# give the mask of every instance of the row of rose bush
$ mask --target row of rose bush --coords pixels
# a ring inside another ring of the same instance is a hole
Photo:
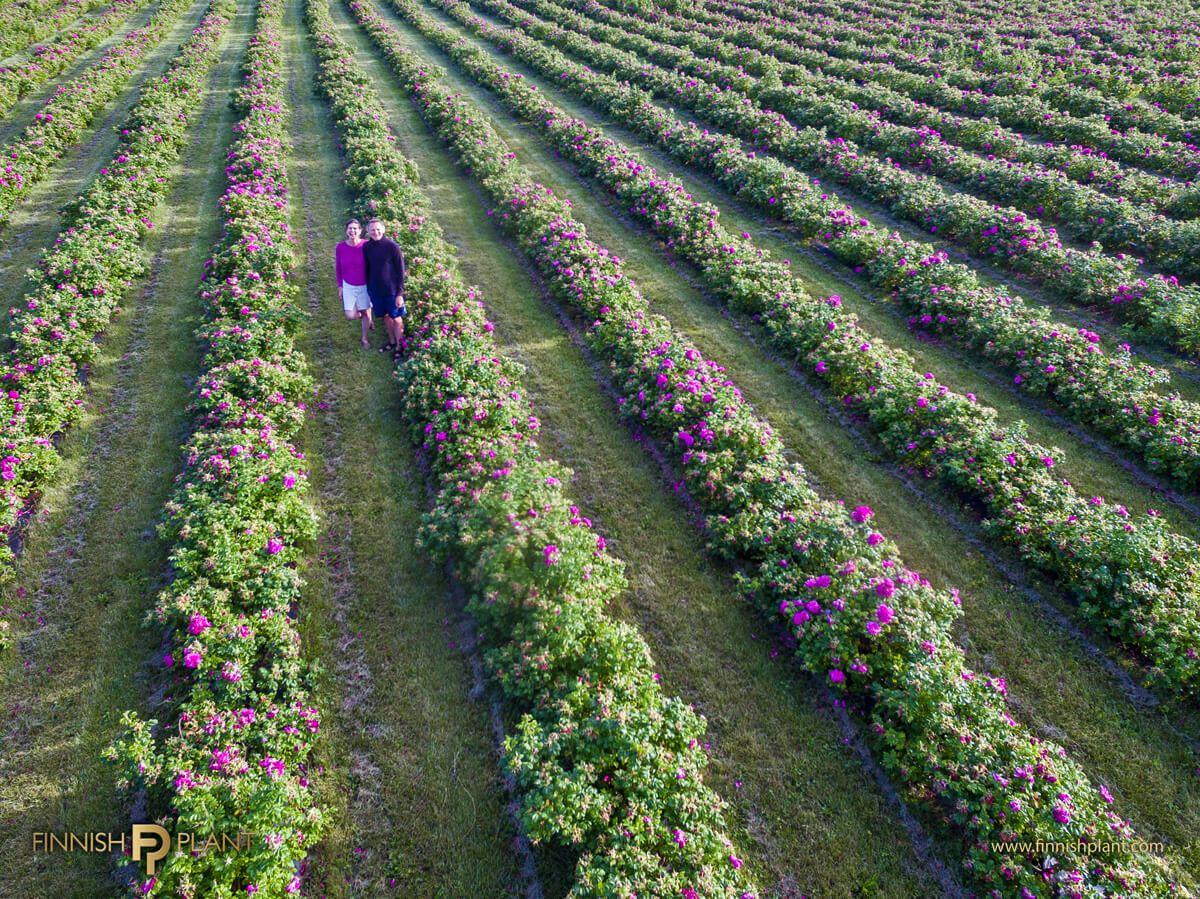
[[[164,0],[146,26],[132,32],[94,64],[70,82],[59,87],[17,139],[0,150],[4,168],[0,176],[0,224],[6,221],[13,208],[56,164],[66,150],[80,139],[84,128],[111,100],[120,95],[143,62],[146,55],[163,40],[176,21],[191,4],[186,0]]]
[[[882,0],[878,5],[849,0],[845,5],[811,0],[790,4],[746,0],[746,4],[774,15],[793,14],[802,9],[805,19],[836,20],[888,17],[908,23],[913,32],[894,31],[880,35],[879,44],[889,47],[917,48],[931,59],[946,60],[993,73],[1044,71],[1055,66],[1087,65],[1089,61],[1110,64],[1145,64],[1151,71],[1176,72],[1200,57],[1200,43],[1184,21],[1167,22],[1147,7],[1127,8],[1119,16],[1067,4],[1048,3],[1035,8],[966,0],[949,9],[923,2]]]
[[[74,25],[77,18],[109,0],[63,0],[52,8],[36,11],[20,8],[0,12],[6,25],[0,36],[0,58],[31,49],[43,38],[62,29],[67,25]]]
[[[150,0],[116,0],[100,15],[82,22],[68,31],[34,48],[32,54],[0,70],[0,115],[4,114],[23,97],[35,88],[77,61],[83,53],[100,43],[136,12],[149,4]]]
[[[400,369],[401,408],[428,460],[438,494],[422,531],[422,544],[437,562],[450,561],[468,593],[468,608],[482,635],[487,669],[521,716],[502,754],[505,767],[516,777],[523,828],[531,840],[567,846],[578,855],[571,897],[659,896],[750,897],[756,894],[728,837],[720,799],[703,784],[705,720],[684,702],[661,693],[647,644],[633,626],[610,619],[605,608],[626,586],[621,562],[609,554],[584,513],[567,498],[568,470],[542,455],[536,440],[538,424],[523,393],[520,367],[499,354],[477,290],[463,286],[455,254],[443,238],[411,165],[399,152],[377,95],[344,44],[336,38],[327,5],[311,1],[306,14],[320,66],[318,85],[338,124],[346,165],[346,181],[361,217],[379,216],[395,228],[407,254],[410,354]]]
[[[875,26],[883,15],[908,25],[914,33],[892,32],[886,36],[886,47],[921,47],[933,60],[970,61],[972,54],[954,54],[954,43],[968,40],[981,44],[973,53],[984,57],[976,65],[987,72],[1031,71],[1040,72],[1059,66],[1077,67],[1092,62],[1110,65],[1135,65],[1143,60],[1132,60],[1124,54],[1142,55],[1151,71],[1164,71],[1174,65],[1200,57],[1200,47],[1182,22],[1173,26],[1146,8],[1132,9],[1127,17],[1115,17],[1054,2],[1036,9],[1015,9],[1002,4],[965,0],[935,19],[927,13],[944,10],[927,3],[908,0],[881,0],[878,4],[849,0],[844,5],[816,0],[743,0],[745,5],[777,15],[801,10],[806,17],[830,19],[842,12],[848,21]],[[1051,57],[1046,63],[1027,62],[1029,54],[1017,54],[1020,49]]]
[[[940,76],[941,66],[904,53],[902,60],[869,44],[837,40],[826,30],[814,33],[792,20],[765,18],[752,11],[743,11],[738,4],[713,0],[712,12],[696,10],[698,16],[711,15],[711,24],[722,24],[721,12],[727,12],[742,23],[740,29],[751,29],[783,42],[860,64],[860,76],[880,81],[937,107],[990,120],[1047,138],[1085,145],[1129,164],[1195,181],[1200,155],[1194,148],[1194,138],[1167,138],[1128,127],[1122,131],[1102,115],[1077,115],[1026,95],[997,96],[986,93],[982,88],[960,88]]]
[[[1016,89],[1027,84],[1032,92],[1042,91],[1052,107],[1067,93],[1070,97],[1069,108],[1054,109],[1050,114],[1090,120],[1112,136],[1115,128],[1124,128],[1141,139],[1161,125],[1163,108],[1157,104],[1121,98],[1120,75],[1112,79],[1112,92],[1100,84],[1090,87],[1071,82],[1059,72],[1039,75],[1039,66],[1054,65],[1055,57],[1030,51],[1029,47],[1007,55],[993,43],[985,46],[965,40],[950,41],[940,50],[909,44],[884,45],[891,35],[875,26],[869,38],[861,30],[844,39],[838,39],[847,23],[844,16],[817,15],[799,20],[783,7],[765,10],[750,0],[715,0],[702,10],[712,24],[723,21],[744,34],[750,22],[764,30],[772,26],[787,48],[800,48],[785,36],[794,32],[811,38],[804,45],[833,53],[835,45],[841,58],[854,59],[895,69],[899,74],[946,82],[947,87],[985,98],[986,103],[1025,91]],[[1168,62],[1161,85],[1166,93],[1178,94],[1192,61],[1181,59]],[[1197,134],[1194,109],[1190,117],[1167,116],[1166,124],[1172,127],[1182,145],[1194,144]],[[1085,65],[1076,79],[1107,80],[1095,74],[1094,67]],[[910,64],[907,69],[891,64],[897,57]],[[1069,66],[1077,66],[1069,54],[1060,58]]]
[[[470,7],[451,1],[440,4],[445,11],[478,34],[554,80],[556,86],[605,111],[682,162],[700,169],[738,196],[777,219],[797,226],[806,238],[820,240],[844,262],[878,286],[892,292],[916,327],[953,338],[1007,369],[1019,390],[1053,398],[1070,416],[1142,456],[1151,470],[1168,476],[1191,488],[1200,484],[1200,409],[1173,393],[1164,396],[1153,389],[1166,381],[1166,374],[1134,360],[1125,344],[1114,354],[1104,354],[1097,334],[1053,320],[1045,309],[1028,305],[1022,298],[982,285],[970,267],[950,262],[929,243],[902,240],[895,233],[875,228],[834,194],[807,179],[803,173],[771,158],[745,151],[736,138],[687,125],[654,104],[647,93],[570,60],[561,53],[514,30],[497,28],[471,13]],[[936,260],[938,267],[909,273],[914,259]],[[498,0],[491,7],[502,14],[505,6]]]
[[[986,6],[964,1],[939,20],[916,21],[917,7],[885,1],[870,7],[854,2],[832,13],[832,5],[807,3],[792,5],[747,3],[776,16],[794,18],[794,11],[803,8],[806,19],[826,24],[830,19],[851,16],[881,37],[890,33],[878,27],[882,19],[905,22],[913,31],[888,44],[939,62],[988,73],[993,79],[1019,74],[1041,84],[1069,83],[1104,92],[1104,96],[1168,109],[1187,119],[1196,118],[1176,89],[1175,82],[1200,56],[1200,44],[1178,32],[1152,25],[1145,35],[1130,27],[1122,37],[1099,37],[1089,32],[1112,24],[1111,17],[1099,23],[1093,17],[1076,16],[1074,24],[1067,25],[1068,10],[1057,11],[1052,18],[1018,20],[1011,9],[986,12]]]
[[[776,14],[801,9],[807,18],[865,17],[876,18],[882,13],[908,23],[922,22],[916,36],[896,30],[880,37],[883,45],[893,47],[921,46],[931,57],[970,60],[973,54],[985,56],[977,63],[991,71],[1017,71],[1025,59],[1007,60],[1002,48],[1030,49],[1066,59],[1079,54],[1101,62],[1141,56],[1151,63],[1172,65],[1200,59],[1200,47],[1195,28],[1184,21],[1169,22],[1151,7],[1125,7],[1119,16],[1111,15],[1115,7],[1099,11],[1061,2],[1048,2],[1036,8],[1012,6],[987,0],[963,0],[950,9],[929,0],[882,0],[877,4],[862,0],[848,0],[844,3],[825,0],[799,0],[790,4],[781,0],[743,0],[746,4]],[[981,45],[966,54],[954,54],[954,44],[966,38]],[[941,38],[930,41],[930,33]]]
[[[765,108],[735,88],[714,87],[701,80],[666,70],[633,53],[595,40],[602,33],[620,42],[626,33],[600,24],[591,28],[583,17],[549,0],[522,0],[514,5],[503,0],[482,0],[482,4],[537,38],[554,45],[608,73],[644,87],[654,95],[698,114],[710,125],[738,135],[790,161],[816,169],[882,205],[899,216],[951,239],[990,261],[1038,279],[1047,289],[1080,303],[1104,303],[1132,321],[1189,352],[1200,352],[1200,287],[1180,284],[1177,278],[1155,275],[1142,279],[1136,259],[1105,253],[1096,243],[1086,252],[1064,246],[1053,229],[1044,230],[1018,209],[996,207],[980,199],[943,188],[935,180],[901,168],[899,163],[876,157],[842,138],[828,138],[823,129],[795,126],[780,113]],[[546,13],[557,25],[533,17],[531,9]]]
[[[1013,524],[997,533],[1057,579],[1080,601],[1086,614],[1119,638],[1138,648],[1170,687],[1192,693],[1200,684],[1200,625],[1177,625],[1174,617],[1200,609],[1200,590],[1172,581],[1200,570],[1200,545],[1155,526],[1136,548],[1127,539],[1135,529],[1123,507],[1109,508],[1099,496],[1086,500],[1049,472],[1061,452],[1027,444],[1022,453],[1039,461],[1040,489],[1033,500],[1021,492],[1029,486],[1014,473],[1015,456],[995,445],[984,454],[972,443],[937,450],[936,465],[921,457],[919,445],[928,441],[931,422],[961,428],[973,424],[963,407],[946,409],[944,423],[939,416],[947,389],[858,326],[853,314],[827,312],[781,264],[773,262],[747,238],[729,233],[716,222],[717,209],[695,202],[676,178],[655,172],[637,155],[580,120],[567,116],[541,94],[402,0],[392,1],[411,23],[453,57],[468,76],[496,91],[511,110],[537,127],[561,155],[580,164],[619,198],[640,220],[701,271],[710,289],[735,307],[764,319],[774,342],[790,355],[814,361],[814,374],[834,388],[839,399],[855,399],[901,463],[912,465],[917,458],[950,486],[978,501],[992,514]],[[860,253],[860,260],[887,281],[907,280],[906,289],[921,299],[947,294],[946,310],[955,304],[955,289],[940,278],[945,258],[919,255],[906,261],[904,245],[874,231],[862,236],[848,213],[840,209],[833,219],[843,229],[832,245]],[[836,339],[869,353],[875,345],[882,357],[854,359],[849,379],[837,360],[825,360],[828,343]],[[912,382],[921,395],[899,416],[891,382],[878,378],[881,369]],[[1135,582],[1131,594],[1111,593],[1108,579],[1099,584],[1084,559],[1108,572],[1114,583]],[[995,412],[967,396],[983,417],[974,421],[976,443],[994,424]],[[1091,341],[1062,339],[1081,359],[1092,360]],[[1176,567],[1166,569],[1158,553],[1165,540]],[[1061,534],[1052,525],[1062,519],[1080,526]],[[1024,424],[1016,421],[1009,433],[1023,436]],[[1036,346],[1045,335],[1024,335]],[[1104,410],[1110,416],[1119,410],[1119,403]]]
[[[1074,40],[1078,33],[1053,38],[1042,26],[1022,35],[980,35],[987,25],[967,28],[958,23],[941,33],[937,22],[925,21],[905,36],[895,32],[896,15],[884,4],[866,10],[856,3],[833,15],[821,10],[821,4],[762,3],[755,0],[717,0],[693,11],[711,23],[736,13],[742,32],[748,25],[790,27],[811,35],[825,35],[825,43],[863,52],[870,58],[886,62],[894,57],[934,66],[935,76],[954,85],[993,96],[1025,92],[1040,94],[1053,105],[1060,98],[1055,88],[1073,88],[1076,115],[1102,115],[1115,111],[1119,122],[1130,127],[1144,126],[1152,132],[1158,123],[1191,125],[1195,138],[1195,110],[1179,116],[1164,111],[1186,96],[1184,76],[1193,62],[1188,58],[1154,61],[1146,51],[1135,60],[1093,62],[1086,57],[1097,53],[1080,47]],[[1148,96],[1158,91],[1173,98],[1170,104],[1161,104]],[[970,14],[971,6],[963,3],[954,10]],[[679,5],[674,11],[685,15],[693,12]],[[1011,12],[1001,12],[998,19],[1011,19]],[[805,7],[805,14],[796,16],[796,7]],[[912,10],[897,17],[907,20]],[[660,10],[645,13],[653,19]]]
[[[752,411],[724,370],[650,309],[612,253],[587,239],[583,227],[570,216],[570,204],[531,179],[472,103],[436,84],[438,73],[402,46],[395,32],[363,2],[349,4],[434,130],[496,205],[496,218],[542,275],[555,297],[590,325],[584,339],[610,365],[622,412],[654,434],[681,470],[692,496],[705,511],[711,547],[746,567],[738,582],[747,597],[794,635],[803,665],[868,709],[871,740],[889,774],[907,787],[962,841],[963,867],[970,880],[996,896],[1031,897],[1117,886],[1128,896],[1170,895],[1176,890],[1165,861],[1145,854],[1071,855],[1054,860],[1019,851],[1011,840],[1063,838],[1063,834],[1129,834],[1132,827],[1109,810],[1107,790],[1093,786],[1062,748],[1031,735],[1006,710],[1004,681],[968,670],[949,630],[961,605],[955,592],[936,591],[899,558],[895,545],[871,527],[872,510],[823,500],[807,486],[802,468],[785,460],[783,444]],[[1013,845],[1012,852],[992,849],[1003,841]]]
[[[902,70],[925,76],[938,72],[938,81],[951,89],[986,97],[991,114],[1000,115],[991,105],[997,104],[999,109],[1021,110],[1023,115],[1037,117],[1063,115],[1105,124],[1111,129],[1124,129],[1126,135],[1181,143],[1192,157],[1191,173],[1196,173],[1196,139],[1200,135],[1193,120],[1183,118],[1158,106],[1107,95],[1103,90],[1093,90],[1073,84],[1040,83],[1020,72],[1005,72],[1001,78],[989,72],[940,61],[935,62],[904,51],[875,50],[872,45],[880,31],[886,30],[888,24],[881,19],[874,27],[851,24],[839,18],[835,30],[856,40],[861,48],[870,48],[871,56]],[[796,16],[785,13],[772,21],[752,7],[744,20],[754,27],[773,28],[780,36],[796,31]],[[742,4],[742,0],[717,0],[717,8],[732,9]],[[843,48],[828,38],[835,36],[825,32],[824,45],[837,54]],[[1023,101],[1011,107],[1009,101]]]
[[[1195,217],[1200,186],[1184,186],[1173,180],[1149,174],[1082,145],[1054,145],[1033,141],[993,120],[959,115],[918,100],[894,86],[890,79],[878,80],[869,66],[750,30],[732,19],[719,26],[690,15],[686,7],[670,18],[661,10],[653,21],[687,24],[688,33],[678,40],[702,56],[713,55],[728,63],[741,64],[754,74],[767,75],[774,70],[784,83],[795,83],[795,78],[821,77],[823,86],[840,98],[864,104],[892,122],[933,128],[953,142],[999,158],[1040,165],[1109,194],[1136,202],[1148,203],[1168,214],[1183,218]]]
[[[297,302],[301,287],[290,277],[297,265],[286,187],[291,121],[285,97],[289,78],[282,41],[283,0],[258,0],[256,26],[245,54],[242,83],[231,100],[240,117],[226,159],[227,189],[219,203],[225,226],[199,289],[207,320],[196,333],[205,351],[191,409],[197,427],[185,446],[185,469],[178,478],[159,533],[171,544],[172,583],[160,592],[145,622],[168,636],[160,666],[164,698],[150,721],[129,710],[122,718],[123,734],[104,752],[116,769],[118,790],[128,796],[143,790],[148,816],[172,831],[198,834],[197,851],[173,851],[150,878],[136,875],[126,888],[129,896],[283,897],[300,892],[300,864],[326,828],[328,811],[317,802],[310,757],[321,721],[312,699],[315,665],[303,658],[296,619],[303,581],[298,569],[317,529],[306,499],[305,457],[293,446],[315,387],[292,337],[305,317]],[[209,834],[253,834],[237,853],[202,851]],[[227,11],[236,8],[232,0],[219,0]]]
[[[179,57],[165,76],[148,83],[123,126],[116,154],[66,211],[65,226],[30,276],[32,284],[10,308],[9,346],[0,368],[0,437],[5,454],[0,466],[0,565],[4,575],[11,574],[12,551],[9,539],[20,516],[56,470],[60,458],[53,444],[54,436],[75,422],[82,412],[83,394],[79,368],[94,359],[97,349],[94,339],[115,316],[124,291],[147,270],[140,248],[152,225],[148,217],[162,199],[188,127],[185,115],[199,100],[198,83],[214,62],[224,19],[209,17],[202,21],[182,47]]]
[[[521,0],[516,8],[543,16],[560,27],[545,38],[594,65],[653,91],[655,95],[686,107],[768,150],[845,182],[920,227],[927,228],[1005,267],[1039,279],[1051,290],[1073,301],[1122,305],[1126,284],[1141,281],[1140,260],[1106,252],[1096,243],[1086,252],[1063,246],[1054,228],[1046,229],[1014,206],[997,206],[966,193],[949,190],[932,177],[906,170],[890,156],[878,158],[845,137],[864,137],[920,167],[937,155],[943,169],[954,169],[956,181],[1008,178],[1006,163],[955,155],[927,131],[897,140],[901,126],[883,127],[872,115],[832,101],[811,102],[782,86],[777,90],[761,90],[761,82],[743,72],[696,59],[690,52],[601,23],[574,10],[579,6],[596,7],[585,0]],[[1147,281],[1170,300],[1200,307],[1200,288],[1181,286],[1176,277],[1151,276]],[[1174,223],[1185,230],[1171,239],[1181,244],[1163,253],[1170,259],[1190,257],[1190,224]],[[1115,233],[1139,240],[1126,221]],[[840,136],[828,137],[827,127],[838,119]],[[683,72],[676,65],[683,59],[692,62]],[[794,126],[780,108],[802,123]],[[818,127],[802,124],[817,119]]]
[[[1130,198],[1154,199],[1166,214],[1185,219],[1200,217],[1200,187],[1141,171],[1134,166],[1146,165],[1147,153],[1153,154],[1152,163],[1187,178],[1195,179],[1195,166],[1179,164],[1179,155],[1151,138],[1126,142],[1105,123],[1087,122],[1065,115],[1055,124],[1043,126],[1064,144],[1034,142],[1006,126],[987,108],[992,100],[973,91],[955,95],[941,90],[940,77],[914,74],[876,62],[870,50],[833,56],[819,33],[809,29],[814,38],[805,44],[774,36],[763,29],[747,29],[747,22],[732,16],[719,16],[713,3],[705,8],[708,17],[687,16],[697,30],[762,52],[784,64],[798,64],[838,80],[852,101],[856,94],[893,106],[883,114],[907,124],[932,126],[958,142],[1003,158],[1015,158],[1061,170],[1076,179]],[[961,109],[969,110],[974,116],[955,114]]]
[[[714,207],[696,203],[678,180],[654,171],[640,157],[581,120],[570,118],[535,90],[401,0],[393,0],[415,26],[450,54],[469,76],[491,87],[516,114],[535,124],[563,156],[580,164],[679,254],[700,269],[710,289],[737,308],[764,318],[775,342],[790,355],[813,359],[815,375],[831,385],[840,399],[855,392],[873,427],[886,429],[886,442],[908,466],[941,405],[934,397],[948,393],[929,372],[922,373],[859,326],[851,313],[826,313],[783,264],[774,263],[743,234],[740,238],[718,225]],[[1134,528],[1124,508],[1108,508],[1098,496],[1087,501],[1049,472],[1062,453],[1028,444],[1024,451],[1042,463],[1042,497],[1030,500],[1007,475],[1014,459],[995,445],[985,455],[969,443],[959,450],[940,449],[941,460],[931,468],[949,485],[975,499],[997,517],[1013,515],[1013,500],[1044,526],[1030,530],[1024,519],[1000,533],[1035,564],[1040,564],[1082,601],[1086,613],[1111,633],[1139,648],[1173,688],[1193,692],[1200,683],[1200,628],[1173,621],[1179,612],[1194,617],[1200,606],[1200,591],[1171,581],[1200,569],[1200,545],[1155,527],[1148,541],[1132,552],[1126,537]],[[945,258],[917,253],[879,233],[859,234],[858,223],[843,209],[832,217],[841,230],[831,244],[852,253],[892,287],[902,281],[915,298],[944,302],[943,311],[954,311],[957,290],[941,279]],[[876,372],[848,380],[836,361],[824,361],[822,354],[834,336],[867,354],[874,343],[882,358],[854,361],[852,365]],[[909,418],[896,420],[896,398],[881,391],[894,385],[877,377],[881,370],[912,380],[920,392]],[[1085,557],[1119,581],[1141,582],[1132,595],[1112,595],[1080,561]],[[1095,343],[1068,334],[1081,360],[1104,359],[1088,351]],[[1165,538],[1177,567],[1168,571],[1156,551]],[[1049,525],[1062,518],[1081,526],[1066,538]],[[1121,403],[1092,402],[1097,414],[1120,415]],[[996,412],[976,405],[989,418],[976,424],[981,439]],[[1050,335],[1026,334],[1033,351]],[[1136,426],[1132,421],[1125,442],[1135,444]],[[1010,431],[1024,434],[1024,424],[1016,421]],[[1055,360],[1070,372],[1069,357]]]
[[[1175,220],[1161,215],[1159,210],[1119,194],[1114,197],[1086,183],[1096,178],[1096,153],[1065,155],[1062,148],[1046,148],[977,121],[949,115],[885,86],[843,80],[822,69],[815,71],[779,60],[735,39],[729,41],[707,36],[703,24],[683,14],[673,17],[661,11],[654,22],[621,12],[595,0],[572,4],[593,19],[649,37],[676,50],[663,53],[657,46],[639,45],[657,60],[726,85],[735,83],[762,104],[788,114],[800,123],[820,127],[942,177],[973,193],[986,195],[1001,203],[1019,203],[1025,212],[1057,218],[1078,237],[1105,241],[1124,249],[1144,253],[1172,273],[1193,276],[1200,270],[1200,222]],[[1164,190],[1161,180],[1138,172],[1139,178],[1123,178],[1112,187],[1128,182],[1133,189],[1148,183],[1157,195],[1176,202],[1181,192]],[[1043,158],[1065,158],[1067,171],[1043,168]],[[993,143],[1014,146],[1007,159],[996,159]],[[701,66],[700,59],[724,62],[725,67]],[[962,152],[962,148],[976,149],[987,156]],[[1082,177],[1071,177],[1072,164]],[[1185,188],[1189,199],[1197,188]]]
[[[886,46],[921,55],[946,67],[987,75],[984,85],[996,93],[1009,92],[1024,84],[1036,89],[1067,83],[1093,92],[1092,112],[1103,112],[1108,108],[1104,101],[1123,100],[1123,112],[1146,110],[1151,117],[1164,109],[1188,121],[1195,121],[1196,89],[1187,85],[1185,76],[1200,54],[1199,44],[1167,29],[1151,26],[1153,34],[1126,32],[1125,55],[1114,51],[1112,43],[1087,41],[1088,24],[1081,22],[1064,33],[1061,18],[1029,23],[1014,32],[1014,10],[995,10],[989,15],[978,4],[962,3],[942,15],[916,20],[912,4],[885,2],[870,6],[852,2],[832,13],[827,4],[744,1],[744,6],[795,22],[800,11],[805,22],[837,28],[853,19],[855,40],[879,43],[890,38]],[[904,22],[912,31],[896,40],[895,22]]]

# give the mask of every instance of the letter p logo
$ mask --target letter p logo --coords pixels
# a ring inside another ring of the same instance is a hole
[[[152,877],[155,873],[157,861],[165,857],[170,848],[171,841],[170,836],[164,827],[154,824],[134,824],[132,828],[132,859],[140,862],[143,848],[149,849],[146,855],[147,874]]]

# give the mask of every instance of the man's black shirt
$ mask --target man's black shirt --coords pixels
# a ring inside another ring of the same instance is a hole
[[[369,239],[365,242],[363,252],[364,256],[368,291],[371,295],[393,297],[403,294],[405,278],[405,266],[402,251],[396,242],[385,236],[378,240]]]

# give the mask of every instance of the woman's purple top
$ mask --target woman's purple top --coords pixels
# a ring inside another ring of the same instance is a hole
[[[339,287],[342,282],[352,286],[362,286],[366,284],[366,275],[363,251],[366,241],[361,242],[357,247],[352,247],[345,240],[337,245],[335,253],[335,273]]]

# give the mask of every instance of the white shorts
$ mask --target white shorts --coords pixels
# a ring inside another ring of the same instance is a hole
[[[345,312],[350,313],[356,310],[360,312],[370,309],[371,303],[366,285],[350,285],[343,281],[341,285],[341,294]]]

